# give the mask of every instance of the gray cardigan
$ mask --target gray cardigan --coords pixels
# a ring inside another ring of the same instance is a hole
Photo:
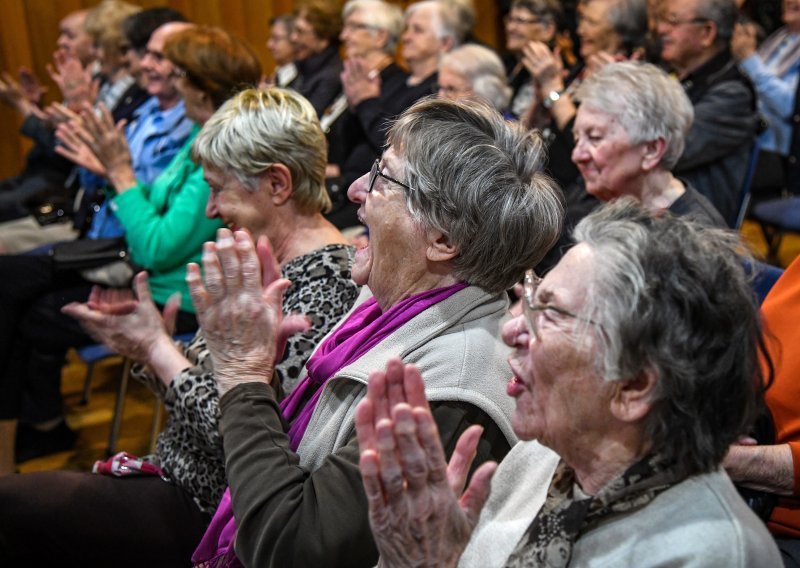
[[[693,476],[665,491],[643,508],[608,519],[580,536],[574,546],[570,566],[614,567],[675,566],[732,567],[780,567],[782,563],[777,547],[763,524],[744,503],[726,474],[720,471]],[[523,442],[516,445],[501,464],[492,482],[492,491],[476,528],[459,564],[459,568],[503,566],[543,503],[559,456],[535,442]]]

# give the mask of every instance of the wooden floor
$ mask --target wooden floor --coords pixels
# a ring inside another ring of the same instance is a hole
[[[105,458],[117,386],[121,373],[121,360],[110,360],[97,364],[94,375],[92,393],[88,406],[80,403],[86,368],[71,352],[69,364],[64,367],[62,386],[67,412],[67,423],[80,434],[74,450],[60,453],[24,463],[20,467],[21,472],[61,469],[85,471],[90,469],[95,460]],[[147,388],[131,380],[126,400],[118,448],[137,455],[143,455],[147,453],[154,402],[153,396]],[[756,223],[746,222],[742,230],[743,237],[757,255],[762,255],[767,247]],[[789,236],[784,241],[779,256],[784,267],[800,254],[800,236]]]

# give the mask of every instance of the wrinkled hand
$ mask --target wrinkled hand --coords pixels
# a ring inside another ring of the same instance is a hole
[[[93,104],[96,99],[99,88],[99,82],[93,79],[88,68],[84,68],[76,56],[57,50],[53,56],[53,64],[47,64],[46,68],[51,78],[61,91],[65,104],[73,110],[78,110],[85,104]]]
[[[0,100],[14,109],[23,116],[33,113],[43,119],[43,115],[38,107],[26,98],[25,93],[21,85],[7,72],[0,73]]]
[[[204,278],[200,275],[199,265],[192,263],[187,266],[187,282],[199,323],[203,330],[215,370],[220,396],[239,384],[250,382],[270,382],[279,347],[283,318],[282,309],[282,294],[292,282],[281,278],[278,266],[266,237],[261,237],[255,246],[248,232],[220,229],[217,234],[217,241],[205,243],[202,257]],[[289,324],[297,323],[290,319]]]
[[[370,523],[380,555],[379,566],[455,566],[468,541],[489,493],[489,484],[496,468],[496,463],[484,463],[475,473],[467,490],[462,493],[470,466],[474,458],[482,430],[479,426],[471,426],[460,437],[449,464],[446,463],[437,427],[425,397],[423,380],[415,366],[405,366],[398,358],[388,361],[387,370],[370,373],[367,395],[356,410],[356,426],[360,450],[360,469],[369,506]]]
[[[549,49],[545,43],[538,41],[531,41],[523,47],[522,63],[531,75],[535,82],[539,87],[540,91],[546,92],[555,91],[562,91],[564,87],[563,82],[563,65],[558,49],[554,52]]]
[[[754,54],[757,48],[757,29],[755,24],[749,23],[737,23],[730,43],[731,54],[735,60],[740,61]]]
[[[31,70],[23,66],[19,68],[18,73],[19,83],[24,97],[31,103],[37,106],[41,103],[43,97],[47,92],[47,87],[43,86]]]
[[[341,74],[341,80],[344,92],[350,107],[355,107],[366,99],[379,97],[381,90],[381,79],[378,71],[370,70],[362,59],[353,57],[347,60],[343,64],[343,70]]]
[[[55,151],[60,155],[96,174],[105,177],[108,173],[105,166],[94,153],[90,144],[92,136],[88,131],[82,117],[74,113],[62,105],[57,103],[48,108],[48,112],[52,114],[57,121],[71,115],[71,118],[59,123],[55,130],[56,137],[60,144],[55,147]]]
[[[148,365],[152,353],[160,341],[171,343],[177,314],[180,308],[180,293],[173,294],[165,305],[163,315],[158,310],[152,300],[146,272],[139,272],[134,281],[136,296],[129,290],[104,289],[94,286],[86,303],[73,302],[64,306],[62,312],[76,319],[92,338],[120,354]]]
[[[78,133],[105,170],[106,176],[117,191],[125,190],[136,184],[136,179],[133,171],[132,160],[124,129],[126,121],[122,120],[115,124],[112,115],[104,105],[100,104],[96,113],[89,105],[84,105],[81,112],[84,129]]]

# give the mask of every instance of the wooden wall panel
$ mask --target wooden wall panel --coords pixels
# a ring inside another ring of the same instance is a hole
[[[46,64],[51,60],[58,34],[58,22],[71,11],[95,6],[100,0],[1,0],[0,5],[0,69],[15,74],[20,65],[31,68],[50,89],[47,98],[48,102],[58,98],[58,92],[46,73]],[[246,40],[261,58],[266,74],[275,66],[265,46],[268,35],[268,22],[273,15],[291,12],[295,4],[294,0],[127,0],[146,8],[166,5],[181,11],[191,20],[201,24],[219,25],[230,30]],[[17,133],[20,123],[18,115],[0,103],[0,180],[20,171],[29,143]],[[497,44],[497,3],[492,0],[476,0],[478,13],[476,35],[482,41],[490,45]],[[390,0],[404,7],[411,3],[406,0]]]

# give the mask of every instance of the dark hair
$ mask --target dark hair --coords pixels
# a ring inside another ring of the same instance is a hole
[[[163,7],[157,7],[144,10],[128,17],[122,22],[122,31],[128,42],[133,49],[141,51],[145,49],[150,37],[155,30],[166,23],[175,22],[187,22],[186,18],[178,11],[171,8]]]
[[[260,62],[252,49],[234,35],[220,28],[208,26],[194,26],[170,35],[166,41],[164,51],[166,58],[186,72],[187,80],[210,96],[215,108],[219,108],[226,100],[239,91],[257,85],[261,74]]]
[[[308,21],[315,33],[320,38],[328,38],[330,45],[334,46],[339,45],[339,36],[342,30],[342,20],[340,3],[333,0],[307,0],[299,4],[294,17],[302,16]]]
[[[598,370],[606,380],[627,380],[649,370],[658,376],[652,400],[653,407],[643,423],[654,451],[675,463],[678,472],[685,476],[714,470],[721,463],[731,443],[747,432],[759,411],[764,382],[758,355],[769,358],[763,343],[757,301],[745,269],[741,242],[736,233],[702,226],[668,214],[655,214],[644,209],[634,198],[619,198],[583,219],[575,229],[575,241],[587,244],[595,253],[594,278],[587,293],[587,316],[600,323],[603,332],[596,335],[602,347]]]

